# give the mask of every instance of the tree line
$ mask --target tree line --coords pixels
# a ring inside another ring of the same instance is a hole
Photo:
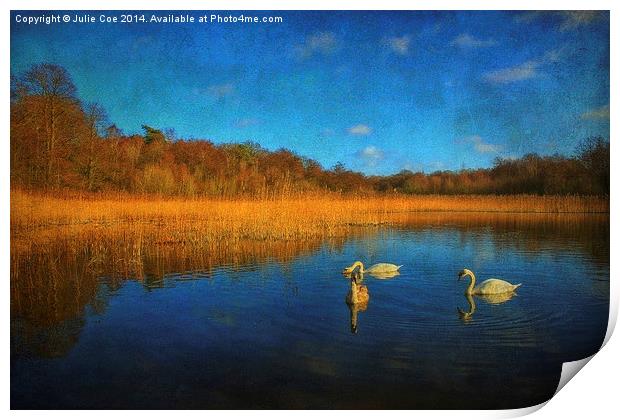
[[[609,142],[600,136],[586,139],[580,143],[573,156],[543,156],[529,154],[518,159],[496,159],[492,168],[454,171],[439,171],[429,174],[404,170],[391,176],[368,176],[348,169],[340,163],[329,169],[323,168],[317,161],[300,156],[288,149],[269,151],[252,142],[219,144],[206,140],[176,140],[173,130],[142,125],[143,134],[125,134],[108,120],[105,110],[98,103],[85,103],[80,101],[70,75],[63,67],[52,64],[38,64],[19,76],[11,76],[11,110],[10,121],[11,165],[10,174],[12,187],[41,190],[116,191],[145,194],[227,197],[269,197],[326,191],[363,194],[391,193],[414,194],[557,194],[609,195]]]

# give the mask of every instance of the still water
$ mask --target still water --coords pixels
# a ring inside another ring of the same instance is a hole
[[[149,273],[139,280],[100,273],[91,287],[74,279],[82,275],[70,264],[59,267],[72,286],[56,285],[44,295],[57,293],[56,303],[24,304],[26,293],[13,292],[29,282],[28,276],[12,274],[11,315],[11,408],[485,408],[515,408],[539,404],[554,395],[563,362],[589,356],[599,349],[606,331],[609,299],[609,216],[575,218],[532,216],[525,222],[505,217],[481,220],[431,218],[395,228],[377,229],[333,243],[326,241],[285,260],[271,257],[241,259],[250,262]],[[344,303],[350,284],[339,272],[354,261],[403,263],[399,276],[385,279],[363,277],[371,298],[366,308],[351,308]],[[457,282],[457,272],[466,267],[474,271],[479,282],[492,276],[523,285],[516,295],[504,301],[488,301],[475,296],[472,303],[463,295],[467,282]]]

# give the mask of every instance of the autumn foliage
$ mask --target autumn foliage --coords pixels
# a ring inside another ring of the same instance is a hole
[[[70,76],[64,68],[51,64],[39,64],[11,81],[11,187],[32,190],[53,190],[186,196],[267,198],[326,192],[372,195],[377,194],[550,194],[609,195],[609,143],[600,137],[585,139],[572,157],[527,155],[516,160],[498,159],[491,169],[434,172],[430,174],[406,171],[390,176],[369,176],[349,170],[341,164],[326,170],[316,161],[302,157],[287,149],[269,151],[254,143],[215,144],[208,140],[177,140],[172,131],[143,125],[143,133],[127,135],[108,121],[104,109],[97,104],[80,102]]]

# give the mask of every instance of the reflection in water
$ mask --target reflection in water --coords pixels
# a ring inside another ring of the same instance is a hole
[[[389,280],[401,275],[401,273],[397,271],[396,272],[374,273],[367,273],[369,277],[380,280]],[[342,273],[343,277],[347,279],[350,279],[350,274],[346,273]],[[360,271],[359,272],[361,280],[363,280],[365,275],[365,273]]]
[[[463,321],[468,322],[470,321],[472,317],[476,310],[476,305],[474,300],[472,296],[468,294],[465,295],[469,305],[469,310],[467,311],[462,310],[462,309],[457,307],[457,309],[459,316]]]
[[[276,261],[285,266],[296,258],[314,253],[326,244],[320,240],[259,242],[253,241],[237,242],[232,246],[219,246],[208,244],[201,248],[190,248],[172,245],[166,246],[150,244],[138,252],[136,246],[127,244],[122,236],[113,235],[108,237],[88,238],[81,249],[66,238],[62,237],[50,243],[46,241],[39,243],[35,237],[27,247],[20,240],[11,242],[11,329],[17,333],[11,335],[12,356],[35,353],[41,356],[49,355],[57,357],[66,354],[77,341],[83,325],[87,308],[91,308],[94,313],[103,313],[107,305],[106,301],[128,281],[138,281],[147,291],[166,288],[165,277],[171,273],[185,272],[177,281],[203,279],[209,280],[216,276],[217,269],[225,268],[233,273],[260,269],[261,265]],[[344,245],[344,238],[335,238],[327,243],[329,247],[338,250]],[[64,331],[68,335],[59,341],[58,334]]]
[[[485,301],[490,304],[498,305],[506,302],[513,298],[517,294],[512,291],[510,292],[493,294],[485,295],[476,295],[476,297],[481,299]],[[465,298],[467,299],[469,306],[469,310],[465,311],[457,307],[457,311],[461,319],[465,322],[470,322],[476,310],[476,305],[475,300],[472,294],[465,294]]]
[[[364,311],[367,309],[369,301],[369,294],[367,286],[360,284],[363,280],[363,273],[361,269],[352,272],[350,276],[350,289],[345,300],[350,309],[351,323],[351,332],[355,334],[358,332],[357,315],[359,311]]]
[[[358,312],[363,312],[367,310],[369,301],[364,301],[366,302],[355,304],[348,304],[350,312],[350,327],[351,333],[356,334],[358,333]]]
[[[497,305],[504,303],[510,300],[514,297],[517,296],[517,292],[504,292],[506,293],[501,293],[489,295],[481,295],[476,297],[481,299],[485,301],[490,304]]]
[[[513,408],[540,403],[554,393],[562,361],[583,358],[597,350],[605,333],[609,298],[609,215],[403,214],[397,226],[363,229],[346,237],[300,241],[240,241],[232,243],[138,243],[117,231],[102,229],[78,236],[59,228],[55,233],[25,238],[11,232],[11,403],[13,408]],[[458,308],[459,317],[470,324],[464,329],[452,311],[462,300],[461,292],[442,276],[474,261],[474,271],[502,276],[523,268],[518,280],[527,285],[527,294],[478,296],[490,306],[468,297],[469,311]],[[374,304],[351,304],[347,315],[341,300],[352,284],[334,280],[334,270],[354,261],[401,261],[407,268],[401,275],[368,277]],[[463,363],[454,364],[456,348],[463,353]],[[358,327],[359,311],[365,311],[362,329]],[[348,319],[354,336],[344,328]],[[468,384],[477,383],[475,393]]]
[[[391,272],[387,273],[369,273],[370,276],[376,279],[382,280],[386,280],[391,279],[400,275],[400,273],[398,272]]]

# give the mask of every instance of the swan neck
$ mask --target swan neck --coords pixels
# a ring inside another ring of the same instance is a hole
[[[475,282],[476,281],[475,276],[472,272],[469,272],[466,274],[470,276],[470,282],[468,287],[466,291],[466,295],[470,295],[473,293]]]

